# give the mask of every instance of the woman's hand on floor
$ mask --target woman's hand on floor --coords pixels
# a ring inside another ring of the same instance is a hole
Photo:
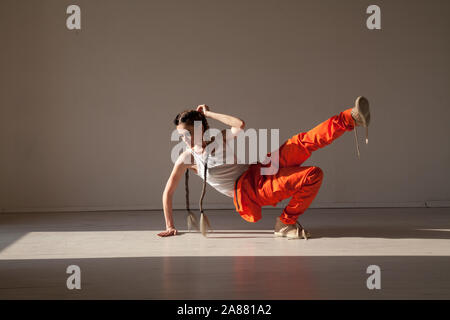
[[[158,233],[158,236],[165,237],[170,236],[177,235],[177,231],[178,232],[175,228],[167,228],[165,231]]]

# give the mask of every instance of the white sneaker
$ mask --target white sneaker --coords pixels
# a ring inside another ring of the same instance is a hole
[[[355,105],[352,109],[351,114],[356,123],[354,130],[355,135],[355,139],[357,150],[358,159],[360,158],[360,154],[358,141],[357,136],[357,131],[356,127],[359,126],[365,127],[366,131],[366,144],[368,144],[368,127],[370,123],[370,119],[371,117],[370,112],[369,103],[368,99],[362,96],[358,96],[355,102]]]
[[[298,221],[294,224],[287,224],[283,223],[277,216],[276,221],[276,223],[274,228],[274,232],[275,236],[284,237],[286,237],[292,239],[299,239],[303,238],[307,240],[309,237],[310,239],[310,233],[304,229],[300,223]]]

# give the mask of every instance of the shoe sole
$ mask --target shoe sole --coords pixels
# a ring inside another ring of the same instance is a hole
[[[355,103],[356,109],[360,115],[362,119],[363,123],[363,127],[368,127],[370,123],[370,110],[369,103],[368,99],[362,96],[358,97]]]
[[[285,237],[289,239],[306,239],[306,240],[311,236],[309,235],[305,238],[303,236],[299,237],[295,237],[294,235],[294,237],[285,235],[285,234],[277,232],[274,232],[274,235],[277,237]]]
[[[274,232],[274,235],[278,237],[286,237],[286,235],[282,233],[276,232]]]

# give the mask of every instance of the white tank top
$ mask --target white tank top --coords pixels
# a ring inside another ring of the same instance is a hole
[[[226,154],[224,148],[218,148],[214,149],[215,155],[207,154],[207,150],[203,150],[202,154],[195,152],[192,148],[187,147],[193,155],[197,168],[197,175],[204,179],[204,165],[206,161],[208,162],[206,182],[218,191],[227,196],[233,198],[235,181],[241,174],[247,170],[250,164],[241,164],[237,163],[237,158],[234,152],[227,152],[230,154]],[[229,148],[229,141],[234,141],[231,139],[226,141],[226,148]]]

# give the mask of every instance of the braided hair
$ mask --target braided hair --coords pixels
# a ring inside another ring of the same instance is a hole
[[[208,230],[211,230],[209,220],[204,212],[203,207],[203,199],[206,191],[207,171],[207,160],[209,155],[208,154],[204,165],[203,180],[203,184],[202,191],[199,203],[200,211],[200,227],[196,217],[190,209],[189,198],[189,170],[186,168],[185,175],[186,206],[186,209],[188,214],[187,219],[187,223],[189,231],[193,227],[201,232],[203,236],[206,236]],[[185,110],[175,116],[174,123],[175,125],[179,125],[180,123],[184,123],[188,125],[194,125],[194,121],[202,121],[203,132],[206,132],[209,128],[206,118],[203,113],[195,110]]]

